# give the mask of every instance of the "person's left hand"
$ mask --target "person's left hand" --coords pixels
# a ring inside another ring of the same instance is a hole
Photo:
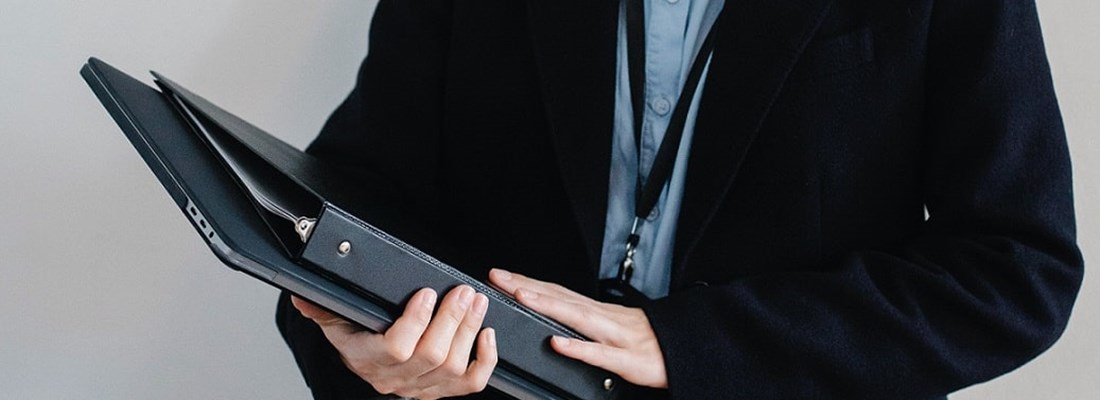
[[[560,354],[615,373],[627,381],[642,386],[664,388],[668,386],[664,359],[655,334],[644,312],[638,308],[629,308],[615,304],[599,302],[558,285],[541,281],[499,269],[493,269],[489,275],[492,284],[506,293],[510,294],[522,304],[573,329],[592,340],[592,342],[555,336],[551,340],[551,347]]]

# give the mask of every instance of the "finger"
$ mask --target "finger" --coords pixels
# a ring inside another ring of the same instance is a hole
[[[498,359],[496,346],[495,331],[491,328],[486,328],[477,335],[477,358],[469,364],[468,368],[464,369],[464,373],[452,378],[449,382],[434,385],[422,391],[411,391],[415,399],[459,396],[484,391],[487,386]]]
[[[485,328],[479,336],[476,359],[470,363],[466,373],[466,382],[471,386],[466,388],[472,392],[479,392],[485,389],[497,363],[498,359],[495,330],[491,328]]]
[[[316,305],[309,301],[300,298],[296,296],[291,296],[292,305],[306,318],[316,321],[321,320],[321,321],[330,320],[338,317],[330,312],[321,307]]]
[[[501,269],[492,269],[489,275],[491,284],[510,294],[514,297],[516,290],[526,289],[550,295],[554,295],[564,299],[580,303],[595,302],[594,300],[568,289],[560,285],[531,278],[518,273],[514,273]]]
[[[428,386],[437,386],[445,388],[455,386],[456,383],[461,383],[470,363],[470,354],[479,333],[488,304],[488,298],[481,294],[476,294],[471,307],[466,314],[464,319],[456,331],[447,356],[443,364],[418,378],[419,383]]]
[[[310,302],[292,295],[291,299],[293,306],[305,317],[315,322],[322,330],[327,339],[335,345],[345,342],[349,336],[362,331],[362,329],[338,316]]]
[[[489,274],[490,282],[504,291],[514,295],[514,292],[519,289],[525,289],[534,290],[543,293],[552,293],[563,297],[576,296],[580,296],[558,285],[528,277],[502,269],[493,268]]]
[[[341,333],[321,328],[339,352],[344,361],[351,369],[361,373],[367,371],[376,371],[378,366],[385,367],[405,362],[410,358],[423,331],[430,320],[436,292],[426,288],[420,290],[411,297],[403,313],[383,335],[362,331],[353,334]]]
[[[628,381],[639,385],[658,388],[667,388],[668,383],[663,358],[659,353],[656,357],[650,358],[642,357],[630,350],[593,342],[555,336],[551,340],[551,347],[560,354],[603,369],[616,374]]]
[[[603,342],[608,340],[619,330],[617,326],[599,305],[588,303],[577,303],[561,299],[525,289],[519,289],[516,293],[516,299],[522,304],[544,315],[565,325],[594,340]]]
[[[409,360],[422,336],[430,323],[437,296],[435,291],[429,288],[423,288],[411,297],[402,314],[386,331],[380,343],[370,348],[375,351],[369,355],[380,365],[391,365],[404,362]]]
[[[626,350],[598,343],[557,336],[552,336],[551,341],[551,347],[560,354],[606,370],[621,375],[625,371],[629,371],[630,361],[630,355]]]
[[[476,294],[472,306],[457,331],[452,342],[447,362],[450,371],[455,376],[460,376],[464,374],[470,362],[470,353],[473,347],[474,342],[477,338],[486,314],[488,305],[488,298],[482,294]]]
[[[475,292],[469,286],[461,285],[448,293],[441,302],[441,306],[431,321],[417,345],[405,371],[410,376],[420,376],[440,366],[447,359],[455,334],[472,304]]]

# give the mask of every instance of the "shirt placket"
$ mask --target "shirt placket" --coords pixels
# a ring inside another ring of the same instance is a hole
[[[639,149],[640,157],[639,174],[643,179],[648,176],[671,116],[680,88],[680,79],[685,38],[684,32],[687,28],[690,0],[646,0],[646,106],[643,113],[643,127]]]

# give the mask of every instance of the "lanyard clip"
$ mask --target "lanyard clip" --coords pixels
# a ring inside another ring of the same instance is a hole
[[[626,248],[624,258],[620,264],[617,279],[623,283],[627,283],[630,281],[634,268],[635,263],[633,259],[637,249],[637,247],[640,237],[637,232],[638,230],[640,219],[635,216],[631,230],[626,242]]]

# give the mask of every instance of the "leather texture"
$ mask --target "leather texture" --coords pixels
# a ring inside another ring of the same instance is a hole
[[[392,307],[396,312],[416,290],[426,287],[433,288],[438,293],[444,293],[461,284],[469,285],[479,292],[486,294],[490,302],[483,326],[498,329],[499,369],[505,369],[529,377],[543,386],[570,398],[587,399],[616,399],[626,384],[610,373],[557,354],[548,346],[551,335],[581,337],[568,329],[527,309],[496,290],[437,260],[331,204],[327,204],[303,253],[303,259],[359,289],[364,294]],[[345,255],[337,250],[345,241],[351,248]],[[604,382],[612,378],[613,390],[605,390]]]

